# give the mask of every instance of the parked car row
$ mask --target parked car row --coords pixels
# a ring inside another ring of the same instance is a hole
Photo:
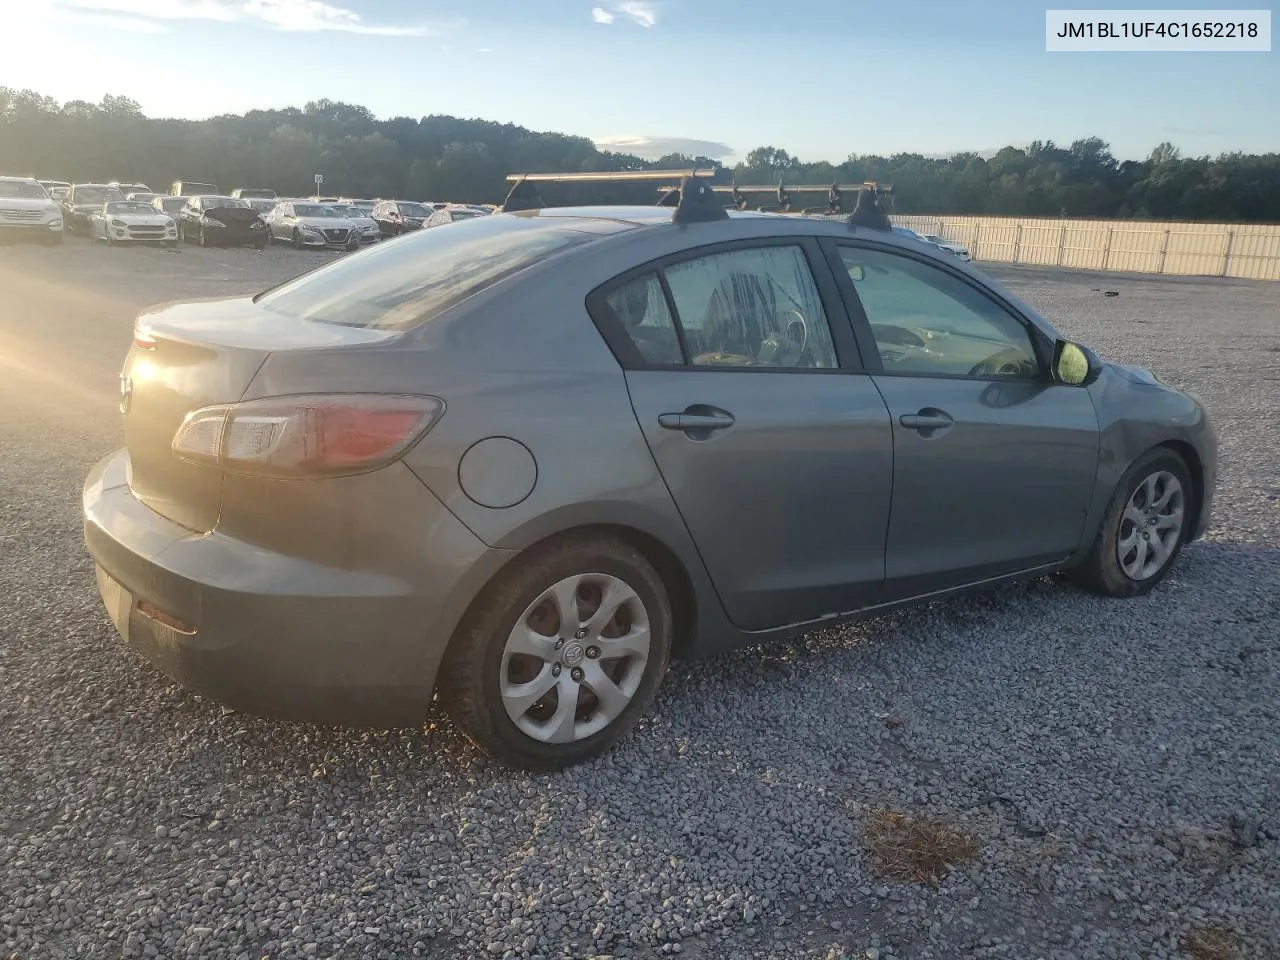
[[[210,182],[174,180],[168,194],[157,193],[141,182],[78,183],[3,176],[0,180],[0,231],[32,236],[49,243],[60,243],[66,233],[81,235],[113,245],[132,241],[161,242],[174,247],[180,242],[193,242],[205,246],[253,246],[261,250],[273,242],[291,243],[295,248],[333,248],[355,250],[362,244],[491,213],[495,207],[456,204],[346,198],[281,198],[267,188],[239,188],[226,195]]]

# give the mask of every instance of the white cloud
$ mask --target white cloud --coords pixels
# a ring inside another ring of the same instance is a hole
[[[646,159],[655,160],[670,154],[677,153],[689,156],[700,156],[715,160],[723,160],[734,155],[733,148],[723,143],[683,137],[639,135],[620,135],[595,139],[594,143],[599,149],[634,155]]]
[[[653,4],[639,0],[627,0],[618,4],[618,10],[641,26],[648,28],[655,26],[657,22],[657,15]]]
[[[657,12],[654,4],[643,0],[619,0],[613,3],[614,13],[602,7],[593,7],[592,12],[592,18],[595,23],[608,25],[614,23],[619,15],[629,19],[634,23],[647,28],[655,27],[657,20]]]
[[[436,34],[455,24],[378,25],[366,23],[360,14],[349,8],[317,0],[53,0],[66,9],[83,13],[110,14],[140,22],[151,22],[160,30],[164,21],[191,20],[227,23],[243,23],[292,32],[336,31],[377,36],[424,36]]]

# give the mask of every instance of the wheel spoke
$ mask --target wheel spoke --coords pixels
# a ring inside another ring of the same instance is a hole
[[[1150,549],[1150,560],[1155,562],[1157,571],[1163,565],[1168,556],[1171,551],[1170,546],[1165,542],[1163,538],[1157,535],[1152,537],[1148,544]]]
[[[561,636],[570,635],[579,628],[581,622],[578,606],[578,592],[582,577],[574,576],[561,581],[548,591],[555,606],[560,620],[560,627],[559,632]]]
[[[1163,512],[1169,505],[1172,500],[1181,493],[1181,488],[1179,483],[1171,476],[1166,478],[1163,491],[1160,495],[1151,505],[1153,509],[1159,512]]]
[[[633,590],[620,580],[610,579],[602,589],[601,601],[597,609],[585,625],[589,635],[592,639],[599,637],[600,633],[613,619],[620,607],[637,596]]]
[[[599,703],[600,710],[610,721],[618,716],[626,707],[630,701],[630,697],[604,672],[599,663],[593,661],[586,664],[584,683],[595,695]]]
[[[1117,545],[1118,551],[1118,555],[1122,561],[1127,557],[1141,539],[1141,531],[1135,526],[1127,537],[1120,540]]]
[[[518,717],[522,716],[558,683],[550,664],[544,664],[543,669],[533,680],[522,684],[513,684],[503,683],[502,696],[507,705],[509,714]]]
[[[1123,513],[1123,520],[1126,520],[1133,524],[1135,528],[1141,528],[1145,523],[1146,517],[1143,511],[1138,508],[1131,502],[1126,508]]]
[[[1149,542],[1144,538],[1139,538],[1135,548],[1134,560],[1132,562],[1133,571],[1137,574],[1141,574],[1146,565],[1149,552]]]
[[[1143,494],[1143,508],[1150,508],[1154,501],[1156,496],[1156,489],[1160,474],[1150,474],[1143,482],[1140,488]]]
[[[516,624],[509,637],[506,647],[506,652],[510,655],[523,655],[537,658],[545,662],[553,658],[555,638],[545,636],[530,628],[525,624]]]
[[[609,660],[627,657],[647,657],[650,647],[650,635],[648,626],[636,626],[626,634],[617,638],[603,637],[598,640],[601,652],[601,659]]]
[[[1169,514],[1162,515],[1156,518],[1155,528],[1157,531],[1180,530],[1182,525],[1182,512],[1179,510]]]
[[[558,703],[555,713],[546,725],[548,741],[554,743],[568,743],[575,739],[575,723],[579,694],[579,684],[573,680],[567,671],[560,675],[558,686]]]

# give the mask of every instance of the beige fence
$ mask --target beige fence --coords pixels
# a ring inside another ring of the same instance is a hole
[[[966,246],[975,260],[1115,271],[1280,280],[1280,225],[1254,225],[1098,220],[1034,219],[988,217],[894,216],[892,221],[922,234],[932,234]]]

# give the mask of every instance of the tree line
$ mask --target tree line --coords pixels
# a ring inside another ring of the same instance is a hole
[[[325,194],[500,203],[506,192],[505,176],[511,172],[635,170],[713,164],[707,158],[672,155],[654,161],[597,149],[590,139],[481,120],[441,116],[377,118],[365,107],[323,99],[303,106],[194,120],[149,118],[129,97],[107,95],[97,104],[79,100],[60,103],[35,91],[0,87],[0,172],[72,181],[124,180],[147,183],[162,192],[174,178],[211,181],[227,191],[237,186],[271,187],[284,196],[312,194],[315,173],[323,174]],[[1063,147],[1049,140],[1005,147],[989,157],[964,152],[944,159],[903,152],[889,157],[851,153],[842,163],[806,162],[773,145],[753,149],[731,172],[740,184],[820,184],[874,181],[894,184],[894,212],[905,213],[1280,222],[1280,154],[1184,157],[1174,145],[1162,142],[1145,161],[1118,161],[1102,138],[1085,138]],[[553,186],[542,191],[548,203],[654,202],[654,184]]]

